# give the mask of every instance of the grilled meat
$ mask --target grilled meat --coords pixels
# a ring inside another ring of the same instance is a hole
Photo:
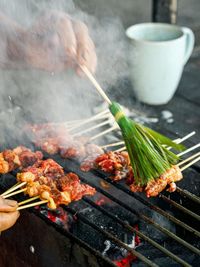
[[[161,192],[169,185],[169,189],[167,189],[171,192],[174,192],[176,189],[175,182],[180,181],[183,177],[180,169],[178,166],[174,165],[157,179],[155,179],[149,182],[145,188],[144,190],[145,190],[147,197],[154,197],[158,195]]]
[[[127,175],[129,171],[130,162],[129,157],[127,152],[114,152],[110,151],[108,152],[103,154],[96,158],[95,163],[95,167],[103,171],[111,174],[110,178],[115,181],[122,180],[120,179],[126,178]]]
[[[95,162],[96,158],[97,158],[104,153],[103,149],[102,149],[98,146],[94,144],[88,144],[85,146],[86,156],[84,159],[81,159],[81,167],[80,165],[81,170],[86,172],[90,171],[90,170],[95,168]]]
[[[8,173],[8,172],[20,167],[20,168],[25,167],[32,165],[37,161],[41,159],[42,159],[43,155],[40,151],[33,152],[29,149],[25,147],[21,146],[17,147],[12,150],[5,150],[1,153],[0,154],[0,173]]]
[[[17,174],[17,180],[23,182],[31,182],[35,181],[39,179],[39,177],[44,176],[51,177],[55,179],[63,176],[64,175],[64,171],[63,169],[58,163],[51,159],[46,159],[48,160],[41,160],[37,162],[32,166],[25,168],[22,172]]]
[[[61,204],[68,204],[72,201],[76,201],[80,199],[85,195],[95,195],[95,189],[85,184],[81,184],[79,177],[73,173],[64,174],[63,168],[52,159],[47,160],[39,161],[32,166],[24,169],[23,172],[17,174],[17,179],[22,182],[26,182],[26,189],[27,187],[26,193],[31,197],[36,196],[40,196],[40,198],[48,200],[48,204],[49,208],[54,209]]]

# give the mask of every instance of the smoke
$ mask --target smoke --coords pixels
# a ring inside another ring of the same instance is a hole
[[[95,106],[102,102],[102,100],[94,88],[86,78],[78,77],[73,70],[68,70],[58,73],[53,73],[32,69],[17,68],[19,69],[10,69],[0,70],[0,113],[1,141],[4,136],[2,133],[6,126],[12,134],[19,135],[22,125],[27,121],[41,122],[50,121],[65,121],[69,119],[81,118],[89,116]],[[72,17],[85,22],[89,29],[90,34],[95,44],[98,61],[98,65],[96,73],[97,79],[105,90],[115,85],[117,81],[124,78],[127,74],[126,49],[126,43],[124,29],[119,19],[112,17],[97,18],[82,11],[70,0],[62,0],[56,1],[50,0],[46,1],[42,0],[16,0],[11,1],[1,0],[0,5],[1,12],[27,29],[37,18],[40,14],[46,10],[61,10],[67,13]],[[7,53],[5,46],[1,51],[0,55],[3,59],[3,52]],[[114,98],[115,91],[111,97]]]

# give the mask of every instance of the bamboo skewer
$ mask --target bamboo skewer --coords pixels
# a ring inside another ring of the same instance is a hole
[[[179,144],[189,138],[195,134],[194,130],[193,132],[192,132],[184,137],[182,138],[180,138],[173,140],[175,143]],[[190,152],[195,149],[199,147],[200,147],[200,143],[196,145],[195,145],[192,147],[178,154],[177,155],[177,156],[181,156],[189,152]],[[117,152],[122,151],[126,149],[125,145],[124,147],[119,150],[120,149],[114,150]],[[113,146],[116,146],[114,145],[118,143],[114,143]],[[171,147],[168,147],[168,149],[171,149]],[[124,143],[122,140],[122,144]],[[106,146],[107,145],[103,146],[106,147]]]
[[[197,133],[194,131],[190,133],[182,138],[179,138],[173,141],[176,142],[178,144],[179,144],[188,139]]]
[[[25,200],[18,203],[18,206],[20,206],[33,201],[34,200],[39,198],[39,196],[36,196]]]
[[[87,133],[94,130],[99,128],[108,124],[110,124],[111,120],[109,120],[111,119],[107,120],[99,124],[93,126],[89,128],[79,132],[75,134],[72,135],[75,136],[76,136]]]
[[[18,182],[15,184],[3,193],[0,195],[3,196],[10,192],[10,190],[14,188],[19,184],[22,182]]]
[[[89,141],[92,141],[100,137],[101,137],[106,134],[117,129],[118,127],[119,126],[115,125],[110,128],[98,134],[97,134],[89,139]]]
[[[115,150],[114,152],[119,152],[126,151],[126,147],[125,146],[121,148]]]
[[[95,87],[99,93],[110,106],[112,103],[105,93],[100,85],[96,80],[89,70],[88,71],[87,67],[80,65],[81,68],[88,78],[92,83]]]
[[[48,202],[48,200],[43,200],[41,201],[40,201],[33,203],[21,206],[16,209],[19,210],[20,210],[32,207],[44,204]]]
[[[117,146],[124,145],[124,141],[120,141],[118,142],[112,143],[105,145],[100,146],[100,148],[105,149],[105,148]]]
[[[6,196],[10,193],[14,191],[22,186],[26,184],[26,182],[21,182],[23,183],[18,183],[14,186],[9,189],[2,194],[1,195],[2,197]]]
[[[200,160],[200,157],[197,158],[190,162],[186,165],[181,168],[181,172],[182,171],[188,168],[195,163]]]
[[[96,120],[105,118],[110,117],[109,110],[107,109],[103,111],[83,121],[71,128],[71,130],[73,130],[80,127],[80,126],[84,126],[82,125],[92,122]]]
[[[194,158],[195,158],[200,155],[200,152],[197,153],[190,157],[178,163],[177,166],[180,166],[186,163]]]
[[[5,199],[12,196],[16,195],[23,192],[27,191],[27,188],[23,188],[25,189],[21,189],[13,192],[2,197]]]
[[[200,147],[200,143],[198,144],[193,146],[182,152],[178,154],[177,155],[177,156],[181,156],[192,151],[197,148]]]
[[[101,121],[107,119],[109,119],[111,117],[110,114],[105,114],[105,115],[94,119],[90,121],[86,121],[84,124],[83,121],[81,123],[77,124],[76,125],[71,127],[68,129],[70,131],[68,132],[79,131],[79,128],[81,128],[87,124],[97,121]]]

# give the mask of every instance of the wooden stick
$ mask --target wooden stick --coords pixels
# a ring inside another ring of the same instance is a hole
[[[126,147],[125,146],[121,148],[114,151],[115,152],[121,152],[126,150]]]
[[[196,132],[194,131],[190,133],[182,138],[179,138],[172,141],[175,142],[177,144],[179,144],[188,139],[192,136],[196,134]],[[167,149],[169,150],[173,147],[169,147]]]
[[[86,66],[84,66],[80,65],[81,68],[88,78],[92,83],[95,87],[99,93],[110,106],[112,103],[111,101],[105,93],[101,86],[100,85],[96,80],[92,74],[88,69]]]
[[[75,130],[73,129],[79,128],[79,127],[91,122],[95,121],[96,120],[100,120],[110,117],[110,114],[108,112],[108,110],[104,111],[104,114],[101,114],[102,112],[94,116],[90,117],[90,118],[85,120],[81,122],[77,125],[71,127],[70,131]],[[106,113],[107,112],[108,114],[106,114]]]
[[[193,146],[182,152],[178,154],[177,155],[177,156],[181,156],[187,153],[192,151],[197,148],[200,147],[200,143],[198,144]]]
[[[39,196],[35,196],[35,197],[30,198],[26,200],[22,201],[18,203],[18,206],[20,206],[27,203],[32,202],[34,200],[39,198]]]
[[[3,193],[2,192],[1,196],[5,195],[10,192],[10,190],[14,188],[20,183],[22,182],[18,182],[15,184]]]
[[[105,148],[117,146],[124,145],[124,141],[120,141],[118,142],[112,143],[105,145],[100,146],[100,148],[104,149]]]
[[[177,155],[177,156],[181,156],[190,152],[199,147],[200,147],[200,143],[196,145],[192,147],[191,147],[188,149],[178,154]],[[115,150],[117,152],[118,152],[122,151],[126,149],[126,147],[123,147],[123,148]]]
[[[118,127],[119,126],[115,125],[110,128],[94,136],[89,139],[89,141],[95,140],[96,139],[112,131],[117,129]]]
[[[13,192],[2,197],[5,199],[9,197],[13,196],[26,191],[28,189],[26,188],[22,189],[21,189]]]
[[[183,141],[187,139],[196,133],[194,131],[192,132],[186,136],[182,138],[180,138],[173,140],[173,141],[177,143],[177,144],[182,142]],[[108,147],[112,147],[124,144],[124,141],[120,141],[118,142],[117,142],[105,145],[100,146],[100,148],[104,148],[103,149]]]
[[[26,182],[21,182],[23,183],[18,183],[14,186],[13,186],[2,194],[1,195],[2,197],[8,194],[9,193],[13,192],[14,191],[22,186],[26,184]]]
[[[36,206],[41,205],[48,202],[48,200],[44,200],[40,201],[26,205],[21,206],[16,209],[19,210],[20,210],[32,207]]]
[[[190,133],[182,138],[178,138],[176,142],[176,139],[174,142],[175,142],[178,144],[188,139],[192,136],[196,134],[196,132],[194,131]]]
[[[200,160],[200,157],[197,158],[186,165],[181,168],[181,172],[182,171],[188,168],[195,163]]]
[[[94,130],[99,128],[108,124],[110,124],[111,120],[109,120],[111,119],[107,120],[99,124],[93,126],[89,128],[79,132],[75,134],[72,135],[75,136],[76,136],[87,133]]]
[[[180,166],[186,163],[194,158],[195,158],[200,155],[200,152],[197,153],[190,157],[178,163],[177,166]]]

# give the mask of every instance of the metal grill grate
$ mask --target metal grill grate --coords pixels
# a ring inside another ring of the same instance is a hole
[[[168,198],[164,194],[160,194],[160,200],[172,206],[188,217],[188,223],[186,223],[177,218],[173,215],[139,195],[132,192],[122,183],[116,183],[111,180],[103,173],[96,171],[86,174],[80,171],[77,163],[71,160],[64,160],[57,156],[53,158],[62,165],[67,172],[72,171],[77,173],[82,181],[96,188],[97,192],[98,192],[134,216],[135,216],[140,220],[151,226],[169,238],[185,251],[188,253],[186,258],[181,257],[176,254],[176,251],[172,251],[161,244],[153,238],[149,236],[141,230],[137,230],[129,223],[116,216],[117,215],[104,207],[97,205],[93,198],[84,197],[80,202],[89,205],[93,210],[97,210],[104,216],[106,216],[113,220],[127,231],[134,233],[151,246],[162,253],[164,256],[169,258],[170,262],[175,262],[183,266],[191,266],[191,263],[187,261],[189,255],[196,255],[197,259],[200,255],[200,251],[197,246],[172,232],[157,222],[147,215],[141,210],[140,212],[133,206],[129,206],[124,199],[120,199],[117,195],[111,193],[98,184],[100,180],[104,181],[124,194],[138,201],[148,209],[161,215],[178,227],[181,228],[195,238],[200,238],[200,233],[196,227],[190,225],[190,217],[198,224],[200,217],[198,214],[173,200]],[[149,259],[146,255],[132,248],[122,240],[109,231],[102,228],[96,223],[87,218],[87,216],[76,210],[73,205],[69,205],[62,208],[74,216],[75,215],[80,222],[95,230],[97,234],[103,235],[107,240],[111,240],[113,242],[119,247],[123,248],[135,256],[144,263],[149,266],[158,266],[153,259]],[[61,233],[69,237],[89,251],[98,258],[104,262],[109,266],[117,266],[114,262],[95,248],[80,238],[76,236],[60,226],[49,220],[42,214],[35,210],[34,211],[36,214],[52,225]],[[185,190],[178,188],[177,191],[179,195],[195,203],[199,204],[200,200],[198,197]]]

